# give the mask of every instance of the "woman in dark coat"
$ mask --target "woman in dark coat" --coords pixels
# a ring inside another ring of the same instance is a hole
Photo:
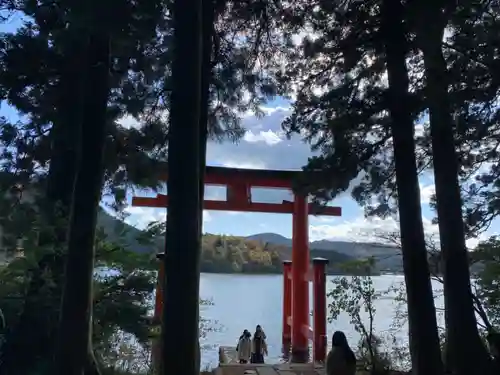
[[[251,363],[260,364],[264,364],[264,357],[267,353],[266,336],[259,324],[254,334],[252,341],[252,346]]]
[[[326,371],[327,375],[355,375],[356,371],[356,358],[353,352],[349,346],[345,335],[342,331],[337,331],[333,334],[332,341],[332,348],[327,357],[326,364]]]

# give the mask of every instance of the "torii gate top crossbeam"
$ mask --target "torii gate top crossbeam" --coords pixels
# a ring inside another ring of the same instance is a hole
[[[230,168],[214,166],[207,166],[205,172],[205,185],[225,185],[229,186],[244,183],[252,187],[269,188],[291,189],[295,181],[298,181],[303,173],[302,171],[284,170],[247,169],[237,168]],[[166,181],[168,177],[167,172],[161,176],[162,180]]]
[[[205,174],[205,185],[219,185],[227,187],[227,197],[226,201],[211,200],[204,200],[204,209],[210,210],[256,212],[273,213],[289,213],[294,213],[293,202],[287,201],[280,203],[266,203],[252,202],[251,197],[251,187],[287,189],[292,189],[295,183],[301,176],[303,172],[297,171],[263,170],[230,168],[207,166]],[[132,200],[132,206],[149,207],[168,207],[168,196],[159,194],[155,197],[134,197]],[[341,207],[319,206],[309,204],[308,212],[312,214],[330,216],[341,216]],[[162,180],[167,180],[167,172],[162,176]]]

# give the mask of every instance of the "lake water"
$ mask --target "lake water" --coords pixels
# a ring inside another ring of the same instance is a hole
[[[281,348],[283,279],[281,275],[257,275],[201,274],[200,296],[205,299],[212,299],[213,305],[202,308],[202,318],[212,320],[219,329],[213,332],[209,332],[201,344],[207,345],[202,354],[202,366],[216,366],[218,362],[218,349],[219,345],[235,346],[239,336],[244,328],[248,329],[253,333],[256,325],[261,324],[266,333],[269,355],[265,361],[269,363],[280,362]],[[397,302],[389,295],[375,301],[376,310],[375,327],[377,333],[390,334],[403,342],[407,341],[407,327],[403,331],[392,333],[391,327],[396,311]],[[353,347],[357,345],[359,337],[353,328],[347,315],[343,314],[334,322],[328,324],[328,332],[329,336],[336,330],[344,331]],[[395,275],[384,275],[373,278],[376,291],[384,292],[393,286],[404,284],[403,276]],[[336,276],[328,276],[327,289],[331,289],[331,282]],[[436,307],[442,306],[442,298],[437,298]],[[310,307],[312,311],[312,290]],[[440,285],[434,285],[436,291]]]

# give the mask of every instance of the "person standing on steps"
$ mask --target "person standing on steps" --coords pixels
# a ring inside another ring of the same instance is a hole
[[[266,356],[268,355],[267,341],[267,337],[265,333],[260,325],[257,325],[256,328],[256,332],[258,332],[261,336],[263,340],[263,351]]]
[[[264,364],[264,355],[267,355],[267,345],[265,340],[266,336],[262,329],[260,325],[257,325],[255,333],[252,342],[252,348],[251,363],[258,364]]]
[[[251,357],[252,351],[252,344],[251,335],[249,331],[245,329],[242,335],[240,336],[236,350],[237,350],[239,363],[242,364],[247,364]]]
[[[326,362],[326,375],[355,375],[356,371],[356,358],[353,352],[349,346],[345,335],[342,331],[337,331],[333,334],[332,341],[332,348],[328,354]]]

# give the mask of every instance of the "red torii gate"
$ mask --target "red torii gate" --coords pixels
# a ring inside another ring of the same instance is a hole
[[[309,357],[308,349],[309,331],[309,263],[308,214],[313,214],[329,216],[341,216],[341,207],[323,206],[319,207],[307,202],[307,195],[299,193],[294,193],[294,200],[277,203],[266,203],[252,202],[251,187],[266,188],[293,189],[293,183],[301,178],[302,171],[263,170],[230,168],[207,166],[205,174],[205,184],[215,186],[226,186],[226,201],[204,200],[204,209],[211,210],[293,214],[291,282],[291,296],[285,290],[284,305],[290,305],[287,301],[291,299],[291,327],[288,321],[288,313],[284,310],[283,339],[285,344],[291,337],[291,353],[293,362],[306,362]],[[159,194],[155,197],[133,197],[131,206],[148,207],[168,207],[168,195]],[[318,336],[324,336],[327,332],[316,332]],[[167,172],[161,179],[167,181]],[[285,280],[289,277],[285,273]]]

